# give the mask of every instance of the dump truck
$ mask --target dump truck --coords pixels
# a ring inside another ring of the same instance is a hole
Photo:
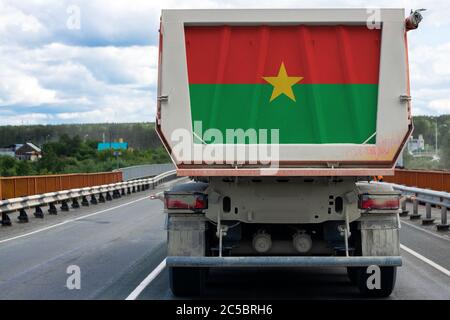
[[[230,9],[226,10],[163,10],[161,15],[157,98],[156,131],[176,166],[178,176],[191,178],[189,182],[176,185],[163,194],[167,233],[167,260],[171,291],[178,296],[201,294],[211,268],[278,268],[327,267],[346,268],[350,280],[365,296],[380,297],[390,296],[395,284],[396,270],[402,263],[399,246],[399,208],[400,194],[387,185],[370,182],[370,177],[393,175],[396,162],[412,130],[407,38],[407,32],[417,28],[422,18],[418,10],[405,19],[405,9]]]

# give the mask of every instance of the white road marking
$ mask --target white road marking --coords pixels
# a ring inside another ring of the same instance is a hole
[[[441,235],[436,234],[426,229],[422,228],[419,227],[415,225],[405,221],[401,220],[402,225],[403,223],[413,228],[424,232],[438,238],[445,240],[450,241],[450,238],[445,237]]]
[[[437,270],[441,272],[450,277],[450,271],[441,266],[427,258],[418,253],[411,249],[401,244],[400,243],[400,248],[414,256],[419,259],[428,264]]]
[[[131,292],[125,300],[136,300],[138,297],[147,286],[157,277],[166,266],[166,259],[164,259],[144,280]]]
[[[21,238],[25,237],[51,229],[63,225],[89,217],[102,213],[109,211],[114,210],[121,207],[144,200],[145,199],[150,199],[148,198],[150,197],[146,196],[120,205],[99,211],[89,214],[72,219],[68,220],[46,227],[27,233],[13,237],[1,240],[0,239],[0,244],[3,243]]]

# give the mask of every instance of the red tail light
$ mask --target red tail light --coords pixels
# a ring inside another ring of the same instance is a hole
[[[399,195],[370,195],[366,194],[360,196],[359,208],[369,210],[375,209],[382,210],[398,210],[400,203],[399,199]]]
[[[207,209],[207,198],[205,194],[175,194],[165,193],[165,207],[168,209],[181,209],[194,210],[194,211],[198,210]]]

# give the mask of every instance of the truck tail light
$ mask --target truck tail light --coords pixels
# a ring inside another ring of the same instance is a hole
[[[400,202],[399,195],[395,194],[383,195],[374,195],[364,194],[360,195],[360,199],[359,206],[360,209],[370,210],[374,209],[381,210],[395,210],[399,209]]]
[[[199,193],[191,194],[179,194],[165,193],[165,205],[166,209],[184,209],[196,211],[204,209],[207,209],[208,202],[207,201],[207,195]]]

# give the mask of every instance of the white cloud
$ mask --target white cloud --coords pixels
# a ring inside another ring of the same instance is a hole
[[[427,45],[419,46],[414,46],[410,51],[410,57],[412,92],[414,106],[413,110],[414,114],[441,114],[450,113],[448,105],[450,94],[450,66],[449,62],[450,52],[450,41],[434,46]]]
[[[432,108],[438,112],[444,114],[450,114],[450,98],[446,98],[448,99],[440,99],[431,101],[430,106]]]
[[[51,122],[52,118],[53,118],[52,115],[49,115],[41,113],[30,113],[28,114],[21,115],[5,116],[0,116],[0,125],[29,125],[47,123]]]
[[[18,115],[29,112],[28,108],[42,105],[41,111],[53,116],[42,119],[53,122],[87,122],[110,121],[154,121],[154,102],[152,90],[156,85],[157,55],[157,48],[151,46],[111,47],[80,47],[53,43],[38,48],[12,47],[3,46],[0,51],[0,60],[5,61],[9,67],[0,69],[0,114],[7,109],[14,112]]]
[[[49,33],[49,32],[43,23],[34,15],[25,13],[17,8],[13,5],[8,5],[5,1],[0,0],[0,46],[4,43],[26,43],[30,44],[41,38],[47,38]]]
[[[31,105],[33,106],[46,103],[53,103],[57,101],[55,91],[46,89],[41,86],[37,78],[36,78],[18,70],[14,70],[4,64],[0,70],[0,107],[15,105]]]
[[[157,74],[157,38],[161,8],[219,8],[360,7],[368,7],[364,0],[311,0],[307,1],[289,0],[270,1],[266,0],[230,0],[225,3],[219,0],[115,0],[30,0],[26,1],[0,0],[0,124],[45,122],[153,121],[154,117]],[[407,10],[424,6],[428,11],[424,13],[424,21],[419,30],[409,33],[411,75],[414,104],[413,114],[428,114],[449,113],[448,103],[450,95],[450,35],[448,31],[450,23],[450,1],[442,0],[425,1],[387,0],[376,0],[370,2],[370,7],[403,7]],[[71,5],[79,6],[81,13],[81,30],[71,30],[67,29],[67,8]]]
[[[18,31],[35,33],[42,32],[45,28],[41,22],[33,15],[25,14],[23,12],[12,6],[7,5],[0,1],[0,32],[4,34],[9,31]]]

